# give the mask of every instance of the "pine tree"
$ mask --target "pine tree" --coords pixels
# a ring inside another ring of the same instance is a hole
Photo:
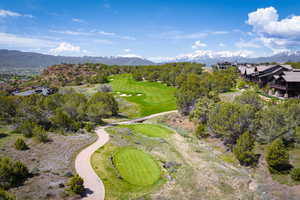
[[[244,165],[248,166],[249,165],[253,165],[255,162],[256,161],[254,152],[253,151],[254,143],[254,139],[249,132],[245,132],[239,137],[236,144],[233,149],[233,152],[236,157],[242,165]]]
[[[276,139],[276,140],[272,142],[267,151],[266,160],[268,164],[269,169],[271,173],[279,173],[287,171],[290,167],[291,166],[289,162],[289,154],[283,143],[282,139]]]

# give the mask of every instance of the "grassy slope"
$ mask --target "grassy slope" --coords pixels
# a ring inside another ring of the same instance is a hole
[[[152,124],[134,124],[130,125],[123,125],[119,127],[126,127],[132,129],[134,133],[138,134],[142,134],[149,137],[154,137],[165,138],[171,134],[173,133],[173,131],[160,125]]]
[[[154,184],[160,177],[161,172],[159,167],[155,161],[147,154],[140,150],[134,148],[126,147],[121,148],[114,154],[113,159],[115,165],[119,173],[125,180],[134,185],[145,186]]]
[[[146,116],[148,115],[166,111],[175,110],[176,108],[176,100],[174,95],[176,89],[172,87],[164,86],[166,85],[156,82],[138,82],[134,80],[131,75],[127,74],[117,75],[111,77],[112,81],[109,83],[113,86],[113,91],[120,94],[130,94],[133,96],[121,97],[138,105],[140,109],[139,116],[134,116],[137,117]],[[143,94],[140,96],[136,95],[138,94]]]

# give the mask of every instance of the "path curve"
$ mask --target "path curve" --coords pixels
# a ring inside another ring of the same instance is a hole
[[[81,199],[86,200],[104,200],[105,196],[105,191],[104,184],[95,172],[92,167],[90,159],[93,153],[98,149],[104,145],[109,141],[109,134],[105,130],[106,127],[117,125],[126,124],[131,124],[144,121],[151,118],[157,117],[163,115],[178,112],[175,110],[173,111],[163,112],[140,118],[127,121],[115,123],[105,126],[98,127],[95,131],[98,137],[97,141],[81,151],[77,156],[75,162],[75,168],[77,173],[83,178],[84,182],[84,186],[86,189],[86,196]]]

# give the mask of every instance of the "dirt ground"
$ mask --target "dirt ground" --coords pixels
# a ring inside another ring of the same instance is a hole
[[[0,150],[0,156],[8,156],[16,160],[19,160],[26,164],[30,172],[34,173],[33,177],[27,179],[23,186],[11,189],[10,192],[16,195],[18,200],[36,200],[53,199],[57,200],[64,199],[78,199],[78,197],[72,197],[68,196],[64,193],[65,185],[70,175],[74,174],[74,158],[78,151],[85,146],[93,142],[96,138],[96,135],[86,133],[84,134],[79,134],[67,136],[56,134],[49,134],[51,141],[47,143],[37,143],[31,139],[25,140],[30,149],[25,151],[19,151],[13,148],[14,139],[3,145]]]
[[[229,200],[235,199],[244,200],[292,200],[300,199],[300,185],[292,186],[281,184],[273,180],[267,169],[266,164],[262,156],[258,167],[254,169],[240,166],[230,151],[229,153],[218,139],[197,140],[191,133],[194,128],[187,118],[184,118],[177,114],[173,114],[156,120],[156,122],[166,124],[176,130],[185,130],[188,134],[174,134],[169,142],[175,147],[190,168],[189,172],[184,176],[179,176],[166,184],[158,191],[150,195],[154,199],[158,199],[187,200],[191,199],[196,200],[220,199]]]

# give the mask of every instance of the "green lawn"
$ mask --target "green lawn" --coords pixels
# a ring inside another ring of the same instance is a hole
[[[162,112],[168,111],[176,109],[176,100],[174,95],[176,90],[174,87],[169,87],[161,83],[155,82],[148,82],[144,81],[138,82],[134,80],[130,74],[124,74],[120,75],[115,75],[110,77],[112,87],[115,94],[128,101],[136,104],[140,109],[138,116],[133,117],[140,117]]]
[[[125,127],[130,128],[133,132],[137,134],[141,134],[150,137],[154,137],[165,138],[168,136],[173,133],[173,131],[160,125],[154,124],[134,124],[130,125],[122,125],[119,127]]]
[[[112,159],[115,154],[115,152],[119,152],[123,147],[117,146],[111,143],[109,143],[99,149],[92,155],[91,160],[92,167],[103,182],[105,187],[105,200],[136,199],[148,194],[165,183],[165,179],[160,174],[160,170],[155,162],[148,154],[144,153],[140,154],[140,152],[136,153],[131,153],[130,159],[133,160],[137,159],[148,160],[143,162],[141,168],[133,173],[132,168],[133,170],[137,169],[137,165],[132,166],[124,171],[122,175],[113,163],[112,165]],[[128,173],[132,176],[137,176],[137,173],[142,174],[139,179],[144,179],[144,173],[150,173],[153,175],[146,174],[145,176],[150,177],[145,183],[154,183],[150,185],[135,185],[126,180],[123,176],[127,178],[126,174]],[[148,166],[145,166],[146,162],[150,162],[154,166],[153,169],[149,169]],[[123,155],[117,155],[118,159],[124,159],[124,155],[122,152]],[[129,164],[135,164],[133,163],[129,163],[125,160],[126,166]],[[144,169],[145,171],[139,171],[140,169]],[[131,157],[135,155],[138,157]],[[159,178],[157,181],[157,177]],[[150,172],[146,171],[149,170]]]
[[[124,147],[115,152],[113,157],[113,161],[116,168],[123,179],[131,184],[141,186],[146,186],[154,184],[155,182],[159,180],[161,173],[160,169],[158,165],[151,157],[151,156],[138,149],[128,147]]]

